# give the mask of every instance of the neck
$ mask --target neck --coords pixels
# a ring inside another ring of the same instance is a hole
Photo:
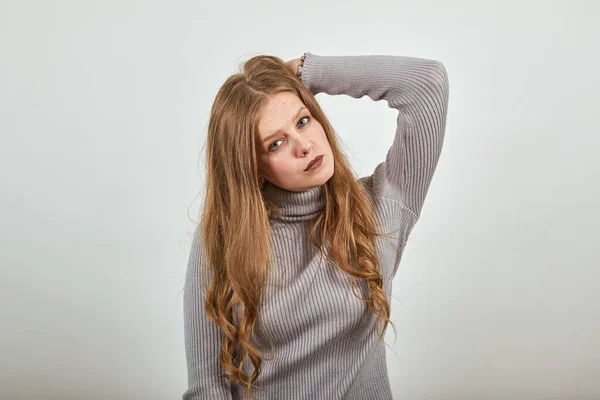
[[[279,214],[273,212],[269,210],[269,217],[276,219],[287,221],[307,220],[315,217],[325,208],[324,185],[319,186],[300,192],[295,192],[286,190],[268,182],[266,182],[262,191],[264,199],[278,206],[281,210]]]

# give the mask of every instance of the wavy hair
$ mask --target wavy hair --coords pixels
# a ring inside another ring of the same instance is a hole
[[[254,400],[251,389],[261,373],[262,354],[250,339],[257,321],[270,263],[274,258],[269,211],[279,212],[278,207],[264,198],[259,180],[257,156],[258,136],[258,117],[273,95],[285,91],[293,93],[300,99],[323,128],[333,153],[335,169],[333,175],[324,185],[325,207],[315,220],[310,231],[310,247],[333,265],[348,274],[354,295],[367,303],[372,312],[378,315],[377,330],[384,324],[378,339],[382,341],[389,322],[396,328],[390,320],[390,307],[383,290],[384,280],[380,267],[376,249],[376,236],[389,236],[377,231],[378,222],[373,209],[371,195],[362,180],[358,180],[342,150],[336,134],[313,94],[282,59],[268,55],[258,55],[245,62],[241,71],[229,77],[218,91],[211,109],[207,135],[206,176],[206,194],[200,224],[205,260],[202,264],[210,277],[210,285],[206,293],[205,313],[225,333],[220,360],[227,373],[220,375],[246,387],[244,399],[248,393]],[[354,284],[356,279],[365,280],[369,297],[364,299],[356,295]],[[242,367],[247,355],[255,369],[250,377]]]

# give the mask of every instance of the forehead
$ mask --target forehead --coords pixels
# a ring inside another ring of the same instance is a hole
[[[259,135],[261,138],[270,135],[290,122],[300,108],[304,106],[302,102],[295,94],[288,92],[281,92],[271,97],[269,101],[260,114],[258,126]]]

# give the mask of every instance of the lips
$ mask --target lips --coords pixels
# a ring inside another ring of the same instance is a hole
[[[317,156],[311,161],[310,162],[307,166],[305,170],[306,171],[313,165],[317,162],[323,158],[323,155],[318,155],[320,156]]]

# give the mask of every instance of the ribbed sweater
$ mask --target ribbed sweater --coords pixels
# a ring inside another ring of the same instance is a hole
[[[314,220],[325,208],[323,185],[303,192],[291,192],[267,183],[264,196],[282,207],[282,215],[269,214],[277,263],[282,267],[270,271],[259,316],[260,326],[274,344],[274,354],[268,345],[259,349],[271,360],[263,360],[261,374],[252,393],[260,400],[308,399],[313,400],[391,400],[392,396],[386,361],[386,342],[379,341],[375,326],[378,316],[353,294],[347,274],[319,258],[310,248],[307,235]],[[394,138],[384,160],[378,164],[371,175],[359,178],[373,195],[374,209],[382,221],[381,230],[392,234],[392,238],[377,238],[377,248],[387,301],[391,303],[392,283],[410,233],[418,219],[441,152],[445,131],[449,89],[446,70],[442,62],[420,58],[386,55],[322,56],[308,53],[300,70],[302,82],[315,94],[347,95],[358,99],[367,94],[373,101],[385,100],[389,107],[398,111]],[[218,376],[226,372],[219,361],[224,335],[218,326],[207,318],[204,309],[205,292],[199,281],[199,273],[204,255],[201,243],[201,232],[197,226],[190,252],[184,288],[184,325],[188,383],[182,399],[207,400],[242,399],[244,388]],[[356,280],[355,287],[356,294],[366,297],[364,281]],[[253,367],[247,357],[244,367],[246,373],[251,374]],[[373,140],[381,140],[375,132],[369,132]]]

